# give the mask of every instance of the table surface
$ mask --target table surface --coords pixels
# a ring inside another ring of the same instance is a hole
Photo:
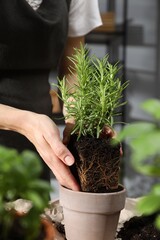
[[[138,216],[138,213],[137,213],[135,208],[136,204],[139,199],[140,198],[126,198],[125,206],[123,210],[121,211],[119,221],[117,230],[123,227],[124,222],[128,221],[128,220],[134,216]],[[49,203],[49,207],[50,208],[46,209],[45,208],[44,217],[46,216],[49,217],[52,221],[53,222],[61,222],[63,225],[63,209],[61,205],[60,207],[59,200],[54,200]],[[31,202],[27,200],[19,199],[17,200],[11,204],[8,205],[8,209],[13,208],[17,211],[22,212],[28,212],[32,206]],[[65,240],[65,236],[60,233],[59,233],[54,224],[55,230],[55,239],[53,240]]]

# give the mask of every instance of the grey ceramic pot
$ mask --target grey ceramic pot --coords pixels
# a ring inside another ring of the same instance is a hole
[[[64,220],[66,236],[67,240],[114,240],[115,238],[120,212],[124,208],[126,195],[126,191],[123,186],[119,185],[119,191],[111,193],[98,193],[78,192],[70,190],[64,187],[60,186],[60,203],[63,208]]]

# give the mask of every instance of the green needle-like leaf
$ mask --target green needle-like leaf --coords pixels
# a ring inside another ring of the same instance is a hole
[[[81,49],[75,49],[75,54],[69,58],[73,65],[70,70],[72,74],[76,72],[77,74],[77,82],[74,88],[74,92],[66,87],[70,84],[65,85],[66,79],[59,80],[58,88],[59,87],[61,93],[62,99],[67,110],[66,119],[73,118],[75,119],[75,126],[72,133],[77,133],[79,137],[82,135],[89,135],[94,136],[98,138],[104,126],[104,125],[113,126],[116,114],[118,113],[118,108],[127,103],[122,101],[122,93],[127,86],[128,86],[128,82],[122,84],[121,81],[117,75],[120,69],[117,64],[113,65],[108,61],[109,56],[107,55],[100,59],[94,55],[90,57],[88,49],[81,45]],[[69,101],[70,98],[74,99],[74,101]]]

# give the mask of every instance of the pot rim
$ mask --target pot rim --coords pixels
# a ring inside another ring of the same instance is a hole
[[[80,194],[78,195],[87,195],[100,196],[100,195],[104,196],[108,195],[112,196],[113,195],[118,195],[123,193],[121,192],[126,192],[126,191],[125,187],[121,184],[118,185],[118,190],[113,191],[115,192],[103,193],[98,193],[86,192],[78,191],[74,191],[65,187],[61,185],[60,184],[60,189],[64,190],[63,191],[71,193],[76,195]]]
[[[126,196],[126,189],[121,185],[120,184],[120,189],[122,189],[117,192],[107,193],[94,193],[84,192],[74,191],[66,188],[62,186],[60,188],[60,202],[63,208],[68,209],[72,209],[72,211],[91,212],[102,213],[102,214],[106,213],[115,212],[119,211],[124,208]]]

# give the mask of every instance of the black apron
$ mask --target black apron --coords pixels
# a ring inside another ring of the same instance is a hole
[[[70,0],[44,0],[36,12],[25,0],[0,0],[0,103],[15,107],[15,108],[27,110],[46,115],[52,118],[52,107],[51,98],[49,94],[50,86],[48,81],[48,77],[51,69],[56,69],[58,65],[67,38],[68,28],[68,13],[70,2]],[[34,146],[22,135],[12,131],[0,130],[0,144],[10,147],[15,148],[20,151],[27,149],[36,151]],[[44,179],[49,180],[50,170],[43,162],[44,168],[42,176]]]

